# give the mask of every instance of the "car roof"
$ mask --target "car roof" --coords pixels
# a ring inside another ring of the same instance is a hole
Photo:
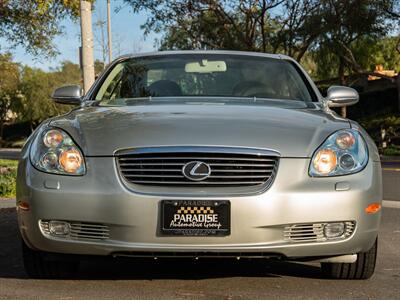
[[[182,54],[184,55],[197,54],[228,54],[248,56],[261,57],[265,57],[277,59],[293,60],[294,59],[286,55],[280,54],[275,54],[256,52],[245,51],[223,50],[174,50],[170,51],[157,51],[141,53],[136,53],[119,56],[116,60],[121,60],[129,58],[143,57],[152,56],[162,56]]]

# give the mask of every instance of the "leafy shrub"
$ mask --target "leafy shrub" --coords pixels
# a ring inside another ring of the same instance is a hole
[[[383,149],[383,155],[390,156],[400,156],[400,146],[392,145],[388,146],[387,148]]]
[[[360,123],[367,131],[374,140],[377,145],[378,145],[380,152],[386,155],[400,155],[400,116],[396,115],[386,115],[386,116],[364,119],[360,120]],[[382,131],[386,134],[382,140]],[[386,143],[386,147],[382,148],[384,141]]]
[[[0,197],[15,197],[16,193],[16,185],[17,167],[18,163],[17,161],[5,160],[0,160]]]

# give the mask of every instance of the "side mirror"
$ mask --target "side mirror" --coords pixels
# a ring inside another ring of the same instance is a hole
[[[53,92],[52,97],[53,98],[55,102],[62,104],[78,105],[81,104],[82,99],[81,88],[79,85],[67,85],[69,86],[65,86],[58,88]]]
[[[327,102],[329,107],[343,107],[352,105],[356,104],[359,100],[359,96],[358,92],[354,89],[349,87],[341,86],[332,86],[328,89],[327,94],[326,100]]]

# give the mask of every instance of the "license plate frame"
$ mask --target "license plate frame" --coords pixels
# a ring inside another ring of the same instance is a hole
[[[228,236],[231,232],[231,204],[229,200],[161,200],[161,227],[160,225],[161,235],[184,236]]]

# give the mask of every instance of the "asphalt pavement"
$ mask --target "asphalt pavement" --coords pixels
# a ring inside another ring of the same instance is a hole
[[[111,259],[88,261],[81,265],[77,279],[71,280],[31,280],[25,275],[21,259],[21,251],[15,209],[0,209],[0,299],[152,299],[356,299],[400,299],[400,208],[384,208],[382,223],[379,240],[377,267],[374,276],[369,280],[348,281],[324,279],[321,275],[319,265],[257,260],[179,260],[137,261],[126,259]]]

